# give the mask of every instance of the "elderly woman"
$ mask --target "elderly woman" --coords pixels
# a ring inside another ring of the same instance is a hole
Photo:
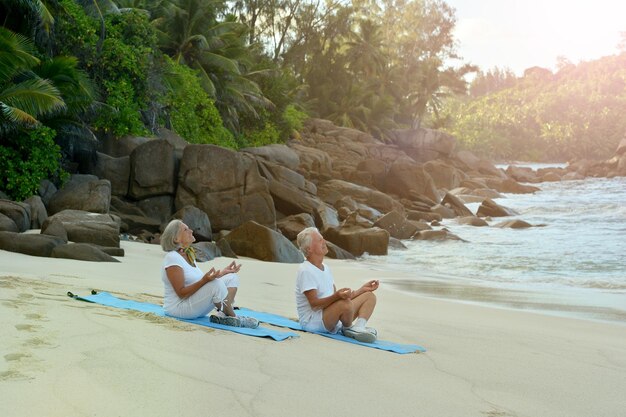
[[[258,327],[258,320],[247,317],[237,317],[233,308],[234,300],[239,284],[239,277],[237,273],[242,265],[237,265],[234,261],[222,270],[211,269],[205,273],[196,265],[195,254],[191,245],[195,240],[192,230],[180,220],[171,221],[166,227],[161,237],[161,245],[166,254],[164,258],[162,270],[162,279],[164,286],[164,309],[167,315],[179,318],[191,319],[205,316],[217,307],[217,314],[210,317],[211,322],[238,327],[247,327],[254,328]]]

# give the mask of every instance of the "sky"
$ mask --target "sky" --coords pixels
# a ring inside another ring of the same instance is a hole
[[[619,53],[618,45],[622,39],[621,32],[626,32],[626,0],[444,0],[456,10],[457,23],[454,34],[458,44],[458,51],[464,61],[477,65],[484,71],[495,67],[511,69],[519,77],[525,69],[536,65],[556,71],[557,57],[562,56],[575,64]]]

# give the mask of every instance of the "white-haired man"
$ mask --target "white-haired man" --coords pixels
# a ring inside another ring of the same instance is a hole
[[[333,277],[328,266],[322,262],[328,250],[326,243],[319,231],[312,226],[301,231],[297,237],[297,242],[306,259],[299,267],[296,283],[296,300],[299,319],[301,325],[306,331],[336,333],[340,331],[344,335],[366,343],[373,343],[376,339],[376,331],[366,326],[376,304],[376,297],[373,292],[378,288],[379,284],[378,280],[371,280],[355,291],[348,288],[336,289]]]

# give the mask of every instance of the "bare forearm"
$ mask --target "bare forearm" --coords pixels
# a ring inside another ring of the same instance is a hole
[[[314,300],[309,299],[309,302],[313,310],[317,310],[324,309],[340,299],[340,298],[337,293],[335,293],[327,297],[319,298],[312,299]]]

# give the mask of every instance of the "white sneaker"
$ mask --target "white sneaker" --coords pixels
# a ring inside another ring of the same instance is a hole
[[[365,328],[345,327],[341,329],[344,336],[352,338],[360,342],[365,343],[371,343],[375,342],[377,338],[376,334],[369,331]]]

